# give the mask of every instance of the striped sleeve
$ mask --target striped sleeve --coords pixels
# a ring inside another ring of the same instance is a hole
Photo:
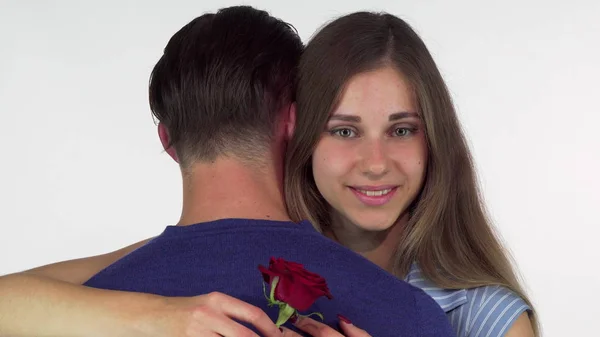
[[[503,337],[520,315],[530,309],[523,299],[509,289],[498,286],[488,286],[486,287],[476,288],[477,291],[470,292],[468,301],[462,313],[461,323],[464,323],[465,332],[464,336],[475,337]]]

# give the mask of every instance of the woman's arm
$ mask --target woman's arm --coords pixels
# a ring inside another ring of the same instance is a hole
[[[120,336],[119,331],[134,336],[136,333],[131,325],[125,323],[133,320],[135,315],[140,313],[141,308],[135,308],[137,304],[161,301],[158,296],[101,290],[78,286],[103,269],[144,244],[149,240],[145,240],[110,253],[56,263],[13,274],[0,277],[0,336],[82,336],[107,335]],[[94,320],[86,319],[94,316]]]
[[[145,244],[152,239],[146,239],[123,248],[106,254],[105,254],[55,263],[39,267],[22,272],[21,274],[28,274],[49,278],[56,280],[79,285],[83,284],[93,276],[123,257]]]
[[[19,273],[0,277],[0,336],[22,337],[20,336],[63,336],[67,337],[84,336],[142,336],[141,331],[136,331],[135,320],[142,316],[146,306],[151,307],[160,303],[160,297],[141,293],[128,293],[95,289],[71,284],[49,278],[26,273]]]
[[[202,336],[207,335],[236,336],[258,336],[234,320],[247,322],[253,325],[265,336],[278,337],[283,335],[266,314],[261,310],[247,303],[220,293],[214,293],[192,297],[183,297],[171,298],[148,294],[104,290],[87,287],[80,285],[98,272],[149,241],[145,240],[114,252],[102,255],[52,264],[23,272],[0,277],[0,337],[48,337],[52,336],[77,337],[115,336],[136,337]]]
[[[105,336],[111,326],[116,329],[108,335],[117,335],[118,330],[127,331],[124,327],[118,327],[120,318],[123,322],[134,317],[122,316],[127,312],[134,316],[139,309],[135,308],[135,304],[152,301],[158,301],[159,297],[148,295],[99,290],[76,285],[81,285],[91,277],[119,259],[148,242],[147,239],[110,253],[55,263],[25,271],[0,277],[0,336],[75,336],[92,335],[96,332]],[[85,317],[98,317],[93,320],[86,320]],[[134,331],[127,332],[133,335]]]
[[[534,337],[533,329],[527,312],[521,314],[508,331],[504,337]]]
[[[459,333],[460,336],[491,336],[516,337],[534,337],[534,331],[529,317],[530,307],[519,295],[507,288],[500,286],[486,286],[477,289],[469,299],[470,303],[465,304],[467,310],[457,312],[462,321],[458,323]]]

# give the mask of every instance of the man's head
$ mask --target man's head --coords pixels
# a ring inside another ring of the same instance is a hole
[[[212,162],[221,156],[231,156],[250,161],[260,160],[271,147],[279,133],[278,124],[287,119],[294,97],[296,68],[304,46],[295,30],[288,24],[271,16],[267,12],[244,6],[224,8],[215,13],[202,15],[186,25],[171,38],[151,75],[149,94],[151,110],[160,123],[159,130],[163,144],[169,153],[185,168],[196,162]]]

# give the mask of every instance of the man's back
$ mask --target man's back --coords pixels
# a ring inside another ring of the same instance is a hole
[[[322,275],[327,281],[334,299],[320,298],[309,310],[323,313],[326,323],[335,328],[337,321],[337,313],[349,317],[354,323],[374,336],[454,336],[443,312],[435,302],[423,292],[399,280],[363,258],[319,234],[306,222],[298,224],[287,222],[256,220],[227,219],[188,226],[169,226],[162,234],[145,245],[102,271],[87,282],[87,286],[117,290],[144,292],[168,296],[193,296],[216,291],[230,295],[261,308],[273,319],[277,318],[278,309],[274,307],[269,308],[263,293],[263,279],[257,265],[268,265],[270,257],[278,257],[303,264],[308,270]]]

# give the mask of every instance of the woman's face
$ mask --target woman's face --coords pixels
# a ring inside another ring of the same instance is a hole
[[[314,152],[312,164],[315,182],[320,192],[337,213],[361,230],[370,231],[381,231],[390,228],[407,209],[420,190],[423,183],[427,161],[427,148],[423,125],[418,112],[413,92],[409,84],[399,72],[389,66],[375,70],[359,74],[350,79],[337,108],[332,114]]]

